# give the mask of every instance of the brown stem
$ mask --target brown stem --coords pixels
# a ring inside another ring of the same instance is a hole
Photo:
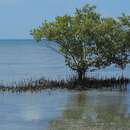
[[[84,70],[79,70],[77,71],[78,73],[78,79],[79,81],[83,81],[85,79],[85,75],[86,71]]]

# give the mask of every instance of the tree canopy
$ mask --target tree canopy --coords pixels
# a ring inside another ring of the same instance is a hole
[[[80,9],[76,9],[75,14],[71,16],[70,15],[58,16],[56,17],[54,21],[50,22],[49,21],[45,21],[42,25],[35,29],[33,29],[31,33],[36,40],[39,41],[45,38],[49,41],[54,41],[58,46],[57,51],[64,56],[66,65],[70,67],[73,70],[77,72],[80,80],[84,79],[87,71],[103,68],[112,64],[114,64],[122,69],[125,68],[126,64],[130,63],[130,16],[128,16],[124,14],[117,18],[108,17],[106,18],[101,15],[102,14],[97,13],[96,8],[95,6],[87,5],[84,6],[84,7]]]

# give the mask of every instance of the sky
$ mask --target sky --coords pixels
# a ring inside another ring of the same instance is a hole
[[[57,15],[72,14],[74,13],[75,9],[75,8],[79,8],[88,3],[93,4],[97,6],[97,11],[101,13],[102,15],[107,16],[111,16],[116,17],[122,14],[123,13],[129,14],[130,16],[130,0],[0,0],[0,39],[31,39],[32,37],[30,34],[30,30],[33,28],[38,27],[45,19],[48,20],[53,20]]]

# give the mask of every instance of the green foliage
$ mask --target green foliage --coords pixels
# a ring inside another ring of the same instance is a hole
[[[115,19],[113,18],[103,18],[100,14],[96,12],[96,6],[86,5],[81,9],[76,9],[75,15],[71,16],[66,15],[62,16],[55,17],[55,21],[51,22],[45,21],[41,26],[36,29],[32,30],[32,34],[34,38],[38,41],[42,39],[42,38],[46,38],[47,40],[56,42],[58,46],[58,51],[65,57],[65,61],[66,65],[70,67],[74,71],[78,72],[79,78],[83,79],[85,75],[85,72],[90,70],[102,68],[108,66],[112,64],[114,64],[122,68],[124,68],[126,64],[128,64],[130,61],[129,57],[130,53],[130,16],[127,16],[123,14],[121,17]]]

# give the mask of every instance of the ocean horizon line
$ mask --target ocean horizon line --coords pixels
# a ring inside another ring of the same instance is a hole
[[[0,39],[0,41],[5,40],[35,40],[32,38],[33,39],[29,38],[7,38],[3,39]]]

